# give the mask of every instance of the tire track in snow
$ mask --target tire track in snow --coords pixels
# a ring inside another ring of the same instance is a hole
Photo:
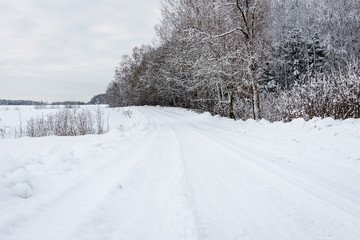
[[[287,166],[274,164],[254,154],[255,150],[255,147],[250,147],[254,151],[247,150],[243,147],[237,146],[233,140],[226,135],[236,135],[228,132],[224,135],[221,135],[221,139],[226,141],[226,146],[224,142],[218,143],[229,148],[235,153],[245,156],[247,160],[268,171],[299,188],[311,195],[338,208],[343,211],[357,218],[360,218],[360,206],[358,203],[356,196],[360,196],[360,192],[350,186],[337,185],[335,181],[329,177],[323,180],[322,176],[318,173],[314,173],[311,175]],[[272,156],[276,156],[275,151],[279,151],[276,146],[271,146],[269,143],[266,148],[261,147],[262,155],[266,157]],[[219,142],[214,137],[214,136],[205,131],[198,131],[198,133],[212,139],[216,142]],[[288,159],[296,159],[296,157],[291,155],[286,149],[281,155]],[[249,148],[249,143],[244,139],[238,138],[237,143],[238,145],[241,141],[241,146],[245,146]],[[251,144],[258,146],[263,146],[262,141],[255,141],[255,139],[251,139]],[[312,168],[316,168],[321,172],[322,168],[316,163],[308,163]],[[214,131],[222,132],[219,129],[213,128]],[[197,126],[192,126],[192,129],[197,129]],[[335,184],[337,189],[333,188]],[[270,147],[272,147],[272,151],[270,151]]]
[[[178,123],[172,127],[175,131],[185,133],[178,139],[183,139],[182,146],[188,147],[185,151],[192,151],[191,155],[185,156],[185,160],[195,162],[201,160],[201,163],[191,167],[190,171],[196,172],[192,176],[197,175],[197,179],[192,184],[197,185],[196,194],[200,192],[211,197],[212,193],[206,191],[206,184],[210,188],[215,183],[204,176],[204,172],[210,172],[209,175],[215,178],[219,175],[224,177],[224,174],[232,175],[233,182],[229,184],[235,184],[242,181],[238,174],[244,174],[244,170],[253,169],[253,174],[250,174],[248,181],[258,182],[259,186],[253,185],[253,189],[247,189],[246,193],[252,196],[247,199],[249,203],[258,201],[258,206],[263,205],[269,207],[263,209],[264,214],[259,214],[267,220],[262,223],[272,226],[275,230],[275,234],[279,235],[279,239],[295,239],[295,235],[300,239],[308,239],[315,235],[322,239],[330,239],[334,236],[340,236],[348,233],[343,229],[351,230],[349,234],[343,239],[348,239],[352,232],[357,232],[356,230],[359,225],[359,219],[350,212],[344,210],[337,204],[326,199],[316,192],[318,190],[327,190],[316,182],[312,182],[300,174],[293,176],[284,169],[279,169],[275,166],[264,163],[263,159],[259,158],[256,154],[247,152],[228,140],[224,142],[218,142],[224,139],[222,135],[217,134],[218,139],[215,138],[213,134],[209,134],[208,131],[200,130],[202,127],[167,112],[156,109],[157,114],[170,118],[176,118]],[[211,160],[213,156],[207,154],[203,149],[210,148],[226,153],[223,155],[238,156],[240,160],[237,164],[230,158],[218,157],[223,166]],[[215,235],[217,235],[208,228],[216,228],[218,224],[213,224],[202,221],[200,228],[204,228],[200,236],[203,239],[216,239]],[[197,139],[197,148],[189,149],[187,142],[190,136],[195,134]],[[271,216],[284,219],[283,224],[280,228],[271,223]],[[255,190],[264,192],[264,188],[268,188],[265,191],[265,201],[260,194],[254,194]],[[197,199],[198,207],[203,203],[204,199]],[[212,196],[219,202],[224,201],[216,196]],[[224,192],[221,187],[217,189],[219,194]],[[204,186],[198,186],[201,181],[205,182]],[[195,168],[202,168],[202,171],[196,171]],[[224,193],[230,195],[231,189]],[[281,236],[281,234],[288,234],[287,237]],[[281,231],[281,229],[286,229],[287,233]],[[265,230],[270,234],[273,230]],[[219,185],[225,186],[226,181]],[[298,201],[293,198],[298,195]],[[203,218],[210,219],[210,215]],[[205,167],[210,164],[212,168]],[[239,165],[245,169],[239,169]],[[264,178],[263,180],[255,179],[257,178]],[[268,208],[276,208],[275,211]],[[204,213],[204,209],[198,216]],[[222,170],[225,170],[220,174],[218,173]],[[220,182],[222,179],[215,179]],[[332,232],[332,235],[325,231]],[[162,121],[160,117],[157,121]],[[233,196],[235,201],[237,196]],[[212,207],[216,207],[214,202]],[[207,234],[209,230],[212,234]],[[194,157],[195,153],[199,156]],[[330,197],[336,197],[334,194]],[[200,150],[203,146],[202,153]],[[287,225],[288,222],[293,223]],[[287,193],[290,197],[286,196]]]
[[[243,155],[253,163],[264,169],[274,173],[278,177],[282,177],[284,181],[288,181],[317,198],[319,198],[350,214],[360,218],[360,206],[358,203],[356,196],[360,196],[360,192],[348,185],[339,185],[330,175],[324,178],[321,174],[325,174],[322,170],[321,166],[312,162],[306,163],[312,167],[310,169],[316,168],[322,173],[311,172],[311,174],[297,170],[296,172],[294,168],[281,165],[275,165],[263,158],[273,157],[279,154],[285,158],[293,160],[294,159],[299,160],[296,156],[292,156],[288,149],[284,149],[280,146],[274,145],[252,137],[252,138],[240,136],[228,131],[219,128],[211,127],[212,134],[209,134],[209,129],[205,129],[204,126],[193,124],[186,119],[180,121],[188,126],[193,131],[207,138],[212,139],[215,143],[220,144],[226,148],[230,148],[234,153]],[[213,132],[222,133],[216,135],[222,138],[215,138]],[[258,155],[254,154],[257,150],[261,150],[258,154]],[[315,185],[317,189],[310,191]],[[261,153],[264,157],[259,157],[259,153]],[[340,197],[342,198],[338,201],[334,201]],[[338,188],[334,189],[334,184]],[[350,192],[349,195],[346,191]],[[231,134],[232,138],[229,137]]]
[[[216,143],[215,145],[208,139],[203,137],[195,142],[197,146],[191,147],[191,138],[195,136],[189,133],[195,131],[180,121],[173,120],[170,125],[177,134],[180,141],[184,157],[183,158],[188,169],[191,184],[194,190],[195,208],[199,232],[199,239],[236,239],[249,238],[252,234],[252,239],[260,239],[269,232],[259,230],[255,224],[248,224],[249,220],[252,223],[257,221],[256,215],[262,215],[261,210],[254,209],[253,212],[248,212],[246,204],[256,201],[258,206],[264,205],[264,199],[251,189],[238,189],[236,185],[247,180],[221,161],[223,157],[221,153],[226,151],[222,151],[223,148]],[[277,215],[273,211],[273,214],[266,214],[270,223],[271,216]],[[286,233],[290,236],[294,237],[298,234],[290,234]],[[159,115],[167,115],[160,111]],[[294,228],[290,224],[287,229]],[[282,228],[288,224],[284,222]],[[156,120],[160,123],[161,117]],[[296,232],[298,230],[294,229],[290,231]]]
[[[278,185],[283,185],[287,182],[287,187],[282,187],[283,189],[288,188],[287,193],[291,195],[298,195],[303,204],[299,204],[295,201],[287,203],[287,199],[283,197],[283,193],[277,192],[270,197],[274,205],[268,207],[275,207],[278,209],[285,209],[283,204],[289,204],[290,207],[282,211],[287,215],[296,215],[295,217],[291,216],[297,225],[302,225],[303,232],[312,231],[319,236],[331,239],[333,238],[333,234],[328,234],[327,231],[331,232],[335,235],[340,236],[344,231],[339,226],[343,225],[355,232],[359,227],[359,218],[359,205],[346,199],[333,192],[328,192],[326,185],[322,185],[315,181],[311,181],[295,171],[286,171],[286,169],[282,169],[277,166],[273,166],[254,154],[235,147],[233,143],[227,145],[223,142],[218,144],[226,147],[227,151],[231,151],[235,154],[241,155],[243,160],[247,160],[248,162],[256,165],[267,172],[274,177],[279,179]],[[210,134],[195,131],[196,133],[210,138],[217,142]],[[325,227],[332,229],[325,231],[321,229]],[[266,176],[260,173],[263,171],[257,170],[259,175]],[[271,190],[275,184],[267,188]],[[299,190],[294,191],[291,186]],[[309,208],[307,205],[316,205]],[[251,167],[247,166],[248,170]],[[275,216],[277,214],[271,213]],[[325,220],[324,216],[327,216]]]
[[[162,114],[152,110],[151,112],[145,110],[146,114],[151,116],[156,115],[155,119],[151,120],[158,123],[169,132],[170,132],[172,141],[171,142],[172,146],[176,146],[175,154],[177,155],[179,167],[182,172],[180,177],[180,181],[183,194],[184,201],[184,205],[189,209],[190,221],[193,226],[193,234],[192,238],[197,239],[201,239],[199,225],[200,227],[196,203],[194,196],[194,190],[190,181],[191,177],[189,171],[188,172],[189,167],[187,163],[184,158],[184,153],[180,141],[179,137],[176,133],[173,128],[168,125],[170,124],[164,124],[164,122],[159,121],[159,116],[161,119]]]
[[[96,214],[98,221],[102,223],[103,229],[97,229],[86,233],[87,239],[97,239],[101,238],[114,239],[193,239],[197,239],[195,226],[192,213],[186,199],[186,191],[184,190],[183,173],[181,169],[181,160],[179,157],[179,151],[176,139],[172,132],[160,122],[153,121],[150,116],[150,131],[147,141],[151,144],[145,148],[142,156],[133,167],[126,178],[121,181],[121,190],[118,189],[114,195],[104,201],[104,209]],[[82,227],[87,230],[97,219],[89,219]],[[81,228],[78,232],[75,236],[81,236]],[[110,228],[109,223],[116,227]],[[115,214],[108,214],[111,212]]]

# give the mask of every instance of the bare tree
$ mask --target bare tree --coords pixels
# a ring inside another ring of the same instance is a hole
[[[236,0],[236,6],[239,12],[239,29],[243,36],[242,40],[244,45],[243,52],[240,53],[241,58],[243,58],[245,65],[245,77],[251,88],[253,112],[253,118],[257,120],[261,118],[260,100],[258,82],[261,75],[261,64],[265,61],[269,45],[267,31],[266,33],[267,25],[267,17],[269,9],[269,2],[266,0]]]

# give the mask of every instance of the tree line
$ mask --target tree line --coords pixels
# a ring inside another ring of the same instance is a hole
[[[41,106],[48,105],[87,105],[106,104],[106,96],[103,92],[102,94],[98,94],[92,97],[90,101],[87,103],[80,101],[62,101],[54,102],[50,103],[42,101],[22,100],[10,100],[0,99],[0,105],[33,105],[41,107]]]
[[[360,118],[360,71],[358,66],[360,54],[360,2],[356,0],[193,0],[163,0],[161,8],[162,15],[161,22],[156,27],[157,38],[155,45],[144,45],[134,48],[131,55],[124,55],[115,70],[114,79],[109,83],[106,93],[106,100],[110,107],[133,105],[158,105],[190,108],[239,119],[249,118],[288,121],[299,116],[308,119],[313,117]]]

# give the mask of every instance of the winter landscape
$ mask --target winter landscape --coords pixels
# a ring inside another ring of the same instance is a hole
[[[109,132],[101,135],[71,136],[26,137],[15,139],[10,135],[0,140],[0,207],[0,239],[188,239],[360,239],[360,121],[353,119],[342,121],[329,118],[306,121],[299,118],[288,123],[247,120],[235,121],[206,113],[200,114],[185,109],[157,107],[137,107],[109,109],[103,106],[104,115],[109,124]],[[61,109],[36,110],[32,107],[14,107],[0,108],[1,123],[14,129],[18,127],[20,113],[23,121]]]
[[[330,118],[307,121],[298,119],[288,123],[247,120],[238,122],[206,114],[199,114],[182,109],[155,107],[134,107],[130,108],[103,109],[110,125],[108,134],[70,137],[13,138],[9,136],[1,140],[0,167],[1,200],[0,239],[356,239],[360,237],[360,184],[360,120],[337,121]],[[20,114],[24,122],[34,116],[58,110],[36,110],[29,107],[1,109],[2,124],[17,129]]]
[[[2,0],[0,4],[0,157],[0,240],[274,240],[360,240],[360,0],[354,0],[134,0],[130,1],[36,0]]]

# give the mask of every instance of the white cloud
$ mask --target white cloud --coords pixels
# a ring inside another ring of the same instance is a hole
[[[93,95],[105,91],[107,84],[112,78],[114,68],[121,58],[122,54],[130,53],[132,48],[143,43],[149,43],[155,35],[153,28],[158,22],[160,15],[158,0],[134,0],[130,1],[118,0],[1,0],[0,8],[0,98],[19,98],[26,96],[32,99],[53,100],[79,100],[88,101]],[[49,95],[52,99],[46,99]]]

